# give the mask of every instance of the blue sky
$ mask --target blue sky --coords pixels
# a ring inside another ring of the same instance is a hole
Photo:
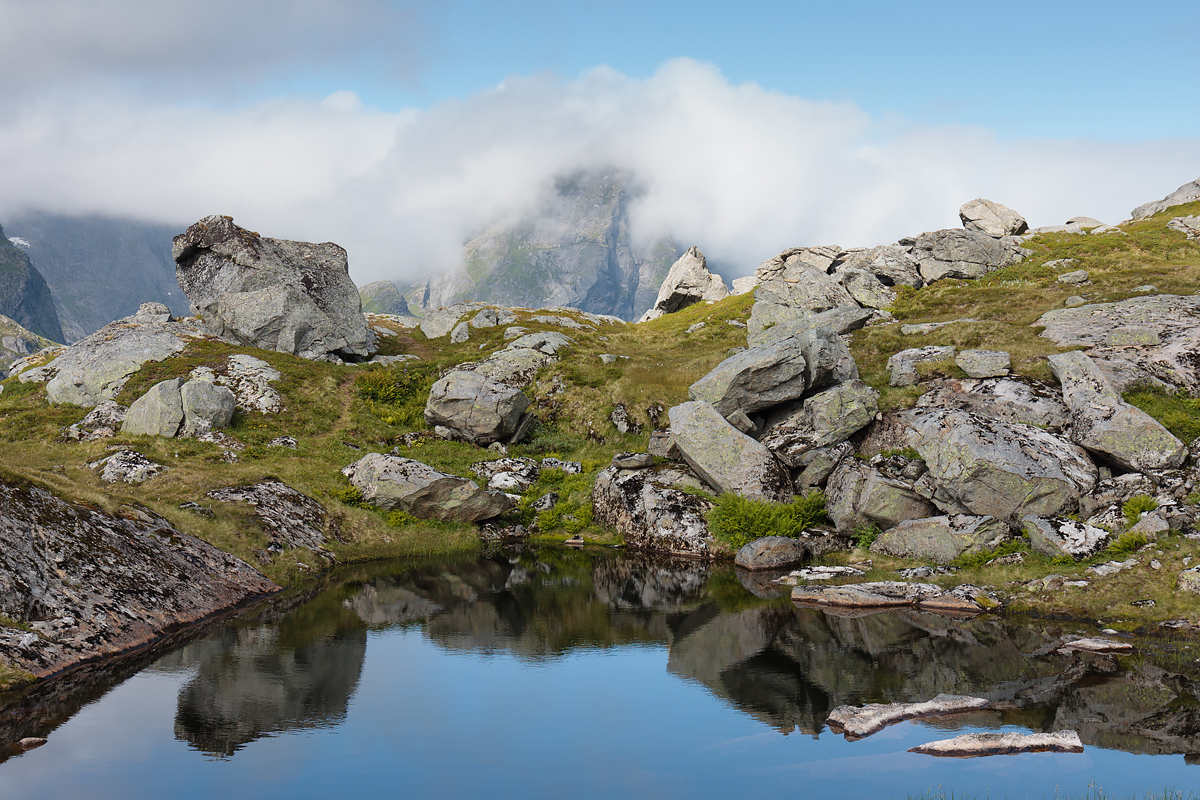
[[[124,0],[0,0],[0,175],[0,216],[26,208],[118,214],[184,224],[211,213],[229,213],[252,229],[289,238],[337,241],[348,248],[355,280],[412,278],[455,267],[465,238],[534,209],[555,174],[619,167],[635,176],[644,193],[633,209],[635,231],[647,239],[668,233],[744,273],[781,248],[803,244],[871,245],[957,223],[957,206],[979,195],[1010,205],[1038,226],[1083,214],[1110,221],[1200,175],[1200,4],[1164,1],[1149,9],[1114,3],[777,3],[410,0]]]

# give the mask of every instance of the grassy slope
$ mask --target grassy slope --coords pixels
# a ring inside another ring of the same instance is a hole
[[[280,354],[208,342],[192,345],[181,357],[147,365],[131,379],[118,399],[127,404],[160,379],[182,375],[200,364],[218,365],[231,352],[251,352],[282,371],[279,387],[288,410],[278,415],[238,414],[229,433],[249,446],[234,464],[223,462],[218,446],[186,440],[120,437],[93,443],[60,442],[60,429],[84,417],[85,409],[47,406],[43,387],[6,380],[0,399],[0,441],[5,473],[34,480],[66,495],[110,509],[127,502],[143,503],[185,530],[249,561],[267,541],[244,507],[205,499],[206,490],[273,476],[322,501],[339,522],[342,539],[329,545],[342,561],[469,551],[479,546],[473,526],[429,523],[383,515],[354,505],[339,470],[368,451],[389,451],[401,434],[423,428],[419,413],[424,394],[390,405],[365,398],[359,390],[370,368],[309,362]],[[855,333],[851,345],[865,380],[883,391],[889,405],[911,404],[917,393],[888,389],[884,364],[894,351],[929,343],[1010,350],[1016,372],[1048,380],[1044,356],[1058,350],[1029,326],[1043,311],[1061,306],[1068,295],[1081,292],[1094,302],[1124,299],[1134,287],[1151,282],[1162,292],[1190,294],[1200,288],[1200,245],[1164,228],[1170,217],[1200,211],[1199,202],[1126,227],[1129,236],[1046,235],[1027,243],[1037,255],[976,282],[948,281],[902,296],[892,310],[898,322]],[[713,305],[701,304],[643,325],[607,324],[594,331],[565,331],[577,341],[561,363],[546,369],[528,391],[546,425],[529,444],[512,448],[511,455],[555,456],[584,462],[583,478],[550,473],[527,494],[528,501],[553,488],[565,501],[560,513],[541,516],[542,535],[558,539],[578,530],[595,542],[614,542],[615,535],[590,524],[590,479],[620,450],[645,450],[647,433],[619,435],[607,418],[615,404],[624,402],[633,421],[649,429],[652,407],[666,409],[686,399],[687,387],[745,341],[745,330],[726,323],[748,318],[752,297],[744,294]],[[1200,545],[1175,536],[1163,543],[1162,571],[1137,570],[1134,582],[1120,576],[1095,581],[1104,590],[1027,597],[1021,607],[1134,620],[1186,615],[1188,605],[1174,598],[1171,586],[1185,556],[1200,564]],[[408,368],[429,384],[438,370],[503,348],[502,328],[471,330],[471,340],[458,346],[403,329],[384,341],[383,353],[417,353],[423,361]],[[139,486],[104,485],[86,464],[104,456],[115,445],[128,445],[172,469]],[[495,456],[473,446],[431,439],[402,451],[440,469],[470,477],[469,464]],[[1073,576],[1083,568],[1033,561],[1026,566],[968,570],[953,579],[998,586],[1050,572]],[[279,582],[295,582],[320,566],[305,550],[284,552],[262,571]],[[1075,257],[1091,273],[1092,285],[1080,288],[1057,284],[1046,260]],[[953,324],[925,336],[901,336],[899,324],[965,318],[981,322]],[[191,500],[213,508],[210,520],[178,509]],[[269,441],[285,434],[297,438],[299,450],[266,447]],[[1160,600],[1156,609],[1134,609],[1126,601],[1146,597]],[[877,576],[904,563],[875,558]],[[534,515],[522,508],[508,521],[529,523]],[[628,356],[612,365],[601,364],[600,353]],[[395,366],[386,373],[400,382],[405,367]],[[548,327],[524,320],[518,323],[534,331]],[[698,332],[685,333],[696,322],[707,323]]]

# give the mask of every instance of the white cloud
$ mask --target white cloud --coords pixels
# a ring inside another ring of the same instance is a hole
[[[295,99],[231,109],[171,104],[107,93],[82,102],[53,95],[0,111],[0,173],[5,177],[0,213],[33,207],[74,213],[105,212],[186,224],[210,213],[232,213],[239,223],[268,235],[340,243],[350,251],[352,276],[360,283],[383,278],[404,279],[456,264],[466,236],[528,208],[556,173],[610,164],[632,171],[648,190],[634,208],[634,225],[644,237],[669,232],[743,274],[785,246],[836,242],[845,246],[881,244],[908,234],[957,225],[957,206],[980,195],[1017,208],[1035,225],[1058,223],[1078,213],[1118,222],[1136,205],[1162,196],[1200,173],[1200,141],[1186,140],[1121,143],[1044,140],[1000,141],[983,129],[927,126],[872,117],[852,104],[816,102],[729,82],[710,66],[684,59],[667,63],[653,77],[639,81],[601,67],[569,82],[547,75],[513,78],[486,92],[419,111],[386,112],[363,106],[352,92],[339,92],[321,101]]]

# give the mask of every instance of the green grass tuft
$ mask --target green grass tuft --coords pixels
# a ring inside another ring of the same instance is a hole
[[[1104,552],[1106,556],[1119,558],[1134,553],[1149,543],[1148,537],[1142,532],[1127,531],[1119,536],[1108,545]]]
[[[1144,494],[1139,494],[1131,497],[1123,504],[1122,511],[1126,521],[1129,526],[1135,525],[1140,519],[1142,513],[1152,511],[1158,508],[1158,503],[1154,498]]]
[[[721,495],[707,517],[711,533],[716,538],[738,548],[754,540],[767,536],[781,536],[796,538],[806,529],[825,521],[826,498],[822,492],[816,491],[795,498],[788,504],[773,503],[768,501],[753,500],[728,492]]]

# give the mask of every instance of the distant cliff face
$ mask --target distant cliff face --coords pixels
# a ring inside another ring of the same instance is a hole
[[[166,304],[176,316],[189,313],[188,301],[178,287],[171,252],[171,238],[185,227],[98,216],[70,216],[41,213],[25,213],[8,221],[7,234],[29,242],[24,249],[53,292],[64,331],[56,341],[77,340],[112,321],[134,313],[142,302],[154,301]]]
[[[366,285],[360,288],[363,311],[369,313],[405,316],[410,315],[410,310],[405,298],[395,284],[390,281],[378,281]]]
[[[26,253],[10,241],[4,230],[0,227],[0,313],[32,332],[56,342],[64,342],[65,338],[59,316],[55,308],[54,299],[46,280],[32,264]]]
[[[632,243],[629,230],[628,205],[632,197],[628,176],[613,169],[605,173],[581,173],[558,179],[537,210],[513,226],[489,230],[467,243],[464,253],[465,268],[429,283],[426,295],[416,304],[424,308],[435,308],[462,301],[483,301],[509,306],[541,307],[563,305],[634,320],[654,303],[662,280],[681,250],[667,237],[643,251]]]

